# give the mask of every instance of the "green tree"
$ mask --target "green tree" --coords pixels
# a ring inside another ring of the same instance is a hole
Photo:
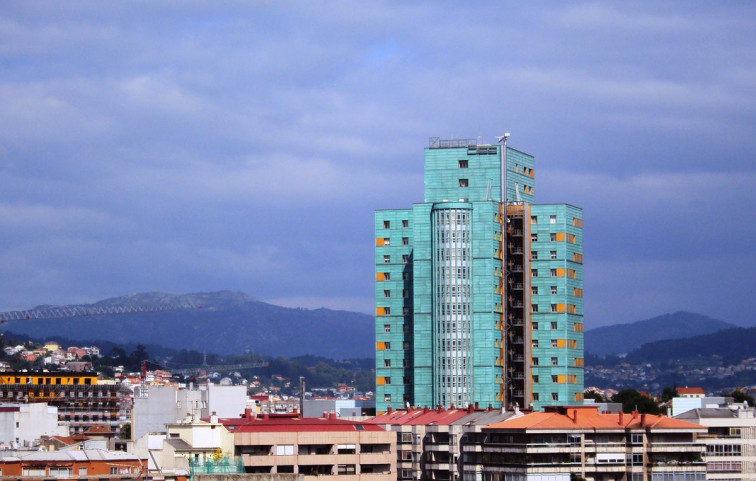
[[[671,388],[667,386],[666,385],[663,389],[661,397],[662,402],[666,402],[670,401],[673,397],[678,397],[678,393],[675,386]]]
[[[652,414],[659,414],[660,410],[656,402],[652,399],[644,395],[633,389],[625,389],[612,396],[611,401],[617,403],[622,403],[622,408],[623,412],[629,413],[636,410],[641,413]]]
[[[131,425],[130,423],[126,423],[121,426],[119,433],[119,437],[122,439],[131,439]]]
[[[594,402],[601,403],[606,402],[603,396],[598,392],[594,390],[588,390],[584,392],[584,399],[592,399],[596,401]]]
[[[748,402],[748,406],[754,406],[754,399],[752,396],[748,395],[745,389],[736,389],[728,394],[726,393],[722,395],[727,396],[734,398],[734,401],[740,403],[744,402]]]

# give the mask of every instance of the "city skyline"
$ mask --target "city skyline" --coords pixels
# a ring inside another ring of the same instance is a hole
[[[538,203],[569,201],[584,208],[586,329],[687,309],[741,325],[754,325],[747,306],[749,271],[756,267],[750,207],[756,203],[756,122],[756,54],[752,50],[756,5],[686,5],[579,3],[441,5],[370,2],[348,10],[282,2],[271,5],[150,3],[134,6],[88,2],[74,4],[5,2],[0,9],[3,73],[0,77],[0,272],[0,310],[22,309],[41,304],[76,304],[141,291],[194,292],[234,289],[268,302],[293,307],[325,307],[373,313],[373,210],[411,205],[422,187],[423,171],[417,160],[428,137],[475,138],[494,145],[497,136],[511,131],[510,145],[534,154],[538,168]]]

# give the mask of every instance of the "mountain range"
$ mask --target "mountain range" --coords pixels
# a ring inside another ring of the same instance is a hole
[[[375,326],[373,317],[367,314],[326,309],[287,308],[263,302],[239,292],[220,291],[179,295],[157,292],[132,294],[99,301],[88,307],[190,305],[196,307],[169,310],[111,315],[98,315],[70,318],[6,321],[0,329],[38,339],[57,337],[87,341],[102,339],[116,343],[133,345],[138,343],[226,355],[250,352],[263,355],[289,357],[313,355],[336,359],[374,357]],[[738,326],[699,314],[682,311],[636,322],[597,328],[585,331],[585,355],[603,356],[630,353],[649,343],[657,343],[643,352],[648,356],[652,355],[649,349],[665,350],[658,341],[687,339],[731,329]],[[722,345],[713,339],[708,341],[713,345]],[[38,308],[55,307],[46,305]]]
[[[336,359],[372,357],[375,349],[373,317],[366,314],[326,309],[287,308],[266,303],[239,292],[221,291],[182,295],[154,292],[134,294],[108,299],[95,303],[90,307],[111,307],[127,305],[158,306],[169,304],[198,306],[192,309],[182,309],[112,315],[96,315],[70,318],[6,321],[1,329],[42,339],[54,336],[85,340],[105,339],[124,344],[138,343],[168,346],[175,349],[185,349],[225,355],[252,352],[263,355],[291,357],[311,354]],[[37,308],[55,307],[45,305]]]
[[[738,326],[700,314],[680,311],[670,314],[666,314],[649,319],[625,324],[606,326],[588,330],[584,333],[584,344],[586,353],[601,356],[623,354],[640,348],[643,344],[670,339],[684,339],[713,333]]]

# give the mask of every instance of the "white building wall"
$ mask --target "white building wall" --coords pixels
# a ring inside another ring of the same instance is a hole
[[[67,424],[58,422],[58,407],[50,406],[45,403],[2,405],[12,409],[0,411],[0,440],[6,447],[10,447],[12,442],[16,447],[31,446],[42,436],[69,436],[70,432]]]

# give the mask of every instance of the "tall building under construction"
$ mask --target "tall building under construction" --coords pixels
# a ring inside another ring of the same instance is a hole
[[[534,157],[507,145],[507,134],[496,144],[483,145],[472,139],[444,140],[432,137],[425,151],[424,201],[406,209],[378,210],[375,215],[376,377],[376,411],[406,406],[465,406],[475,402],[481,405],[535,407],[583,403],[582,210],[569,204],[534,205]]]

